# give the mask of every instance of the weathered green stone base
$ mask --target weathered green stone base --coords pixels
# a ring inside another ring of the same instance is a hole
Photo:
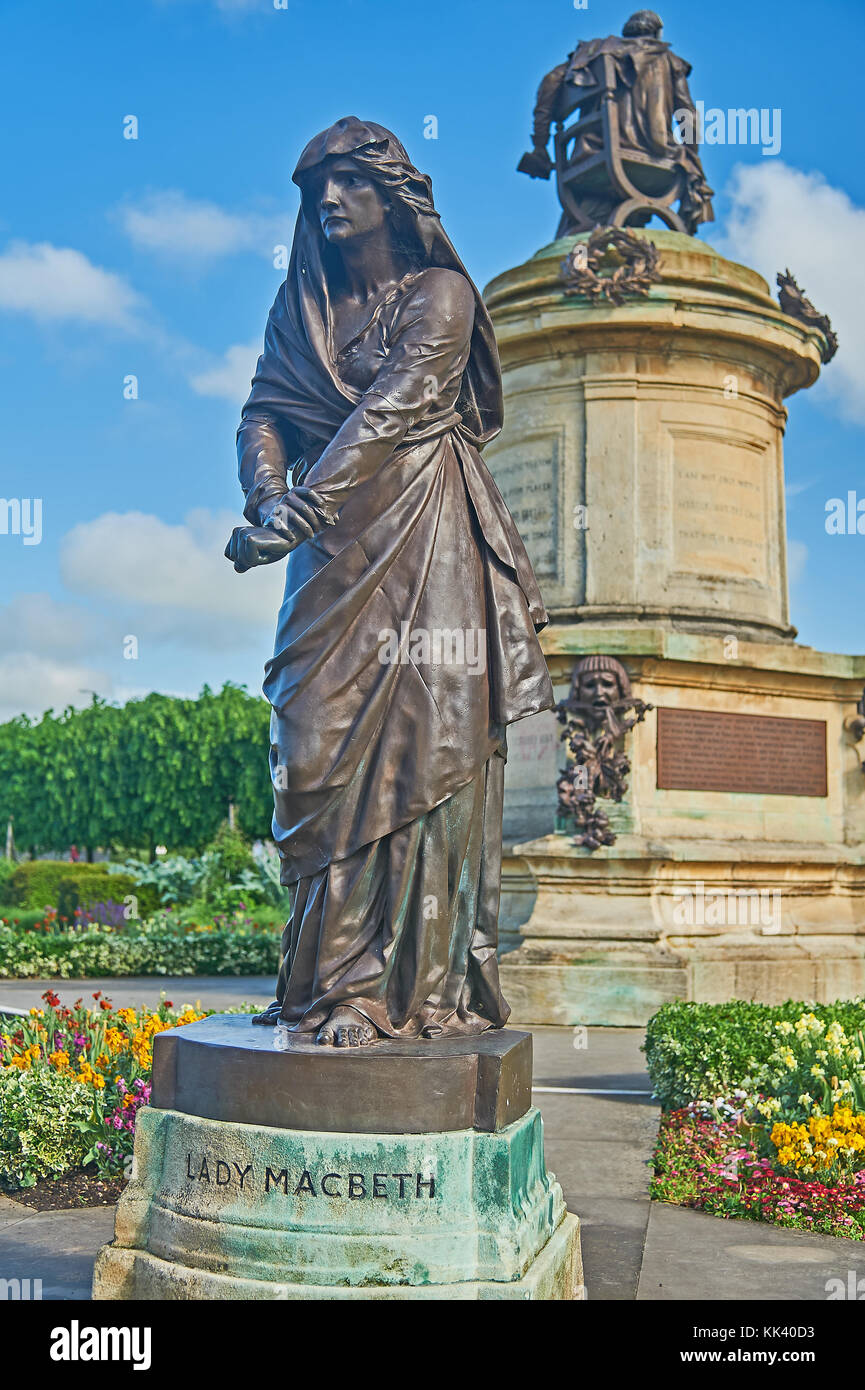
[[[187,1301],[390,1300],[442,1300],[473,1301],[496,1300],[580,1300],[585,1298],[580,1248],[579,1219],[568,1212],[523,1277],[513,1281],[464,1281],[456,1284],[335,1286],[242,1279],[167,1262],[145,1252],[108,1246],[100,1253],[93,1298],[97,1300]]]
[[[578,1221],[566,1214],[560,1187],[544,1166],[542,1123],[537,1109],[495,1133],[467,1130],[408,1135],[347,1134],[289,1130],[212,1120],[149,1107],[138,1114],[134,1175],[118,1207],[114,1243],[100,1251],[94,1276],[94,1299],[329,1299],[340,1298],[571,1299],[583,1297]]]

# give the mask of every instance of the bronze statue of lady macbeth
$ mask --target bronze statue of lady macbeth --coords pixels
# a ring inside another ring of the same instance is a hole
[[[492,327],[482,300],[441,226],[428,179],[414,168],[400,142],[383,127],[347,116],[308,143],[293,175],[302,197],[288,274],[269,315],[263,349],[238,433],[239,471],[251,527],[235,530],[226,552],[239,571],[288,556],[285,593],[264,688],[272,707],[273,830],[291,900],[276,1001],[259,1019],[336,1046],[471,1034],[503,1026],[510,1012],[500,992],[496,953],[501,851],[502,791],[507,724],[554,705],[551,684],[536,635],[547,619],[535,578],[511,516],[477,450],[501,429],[501,380]]]

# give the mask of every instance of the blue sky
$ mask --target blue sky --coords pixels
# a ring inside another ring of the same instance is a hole
[[[273,245],[290,241],[296,206],[290,171],[305,140],[340,115],[354,113],[393,127],[432,182],[445,225],[479,285],[550,241],[558,218],[554,189],[517,175],[538,79],[582,38],[620,31],[629,5],[592,0],[584,11],[568,0],[439,0],[436,5],[379,0],[290,0],[278,11],[271,0],[6,1],[0,91],[6,195],[0,208],[0,362],[5,390],[0,496],[44,499],[42,543],[0,534],[0,716],[85,700],[88,689],[117,698],[155,688],[185,693],[232,678],[258,689],[278,603],[280,568],[239,578],[220,555],[229,528],[240,518],[233,434],[267,312],[282,275],[273,265]],[[865,489],[862,448],[865,425],[865,164],[857,155],[865,9],[857,0],[715,4],[663,0],[664,35],[694,66],[691,92],[708,106],[780,108],[783,144],[774,160],[748,145],[703,150],[718,220],[700,235],[769,276],[788,263],[819,308],[833,315],[842,349],[818,386],[791,399],[786,452],[793,617],[803,642],[830,650],[865,651],[863,536],[828,536],[824,524],[826,499]],[[123,139],[123,118],[138,117],[138,140]],[[123,399],[124,377],[138,379],[138,399]],[[423,139],[424,118],[438,119],[438,139]],[[128,636],[137,638],[137,660],[122,655]]]

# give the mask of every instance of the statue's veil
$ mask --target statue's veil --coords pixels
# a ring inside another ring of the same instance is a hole
[[[312,436],[328,441],[358,400],[360,394],[339,379],[330,347],[329,323],[333,265],[321,228],[313,195],[316,173],[326,158],[351,157],[364,173],[385,189],[396,214],[394,222],[416,268],[437,267],[459,271],[472,285],[477,305],[470,354],[456,408],[462,416],[462,431],[475,445],[483,445],[500,431],[502,419],[501,375],[493,330],[485,305],[445,231],[434,206],[430,179],[413,167],[403,146],[387,128],[346,116],[312,139],[302,153],[292,177],[302,192],[288,272],[271,311],[265,335],[265,350],[259,361],[246,411],[265,409]]]

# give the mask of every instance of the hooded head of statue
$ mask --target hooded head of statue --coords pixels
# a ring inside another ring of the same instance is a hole
[[[302,195],[287,276],[271,312],[262,355],[247,408],[262,403],[318,437],[330,438],[359,399],[357,392],[340,379],[331,344],[331,303],[340,286],[342,266],[339,248],[325,236],[321,221],[320,194],[326,169],[335,161],[353,161],[364,178],[375,184],[388,211],[381,232],[389,236],[408,274],[435,266],[460,272],[473,287],[476,309],[470,354],[457,407],[462,419],[462,430],[475,445],[483,444],[500,431],[502,414],[501,375],[493,330],[485,305],[445,231],[433,201],[431,180],[414,167],[400,141],[387,128],[349,115],[316,136],[305,146],[292,176]]]

